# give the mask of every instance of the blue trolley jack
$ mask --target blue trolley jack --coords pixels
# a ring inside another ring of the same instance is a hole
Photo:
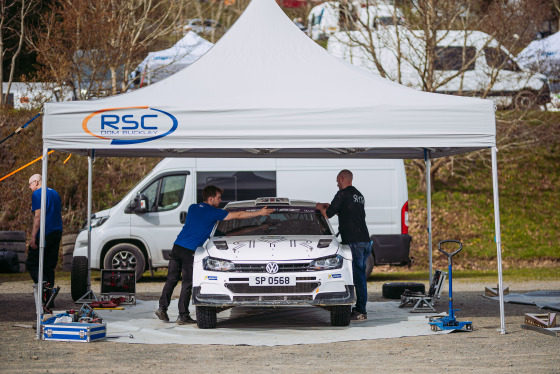
[[[430,317],[429,321],[432,331],[443,330],[461,330],[472,331],[473,327],[471,321],[459,322],[455,317],[455,313],[459,309],[453,309],[452,284],[452,257],[462,250],[462,242],[455,240],[445,240],[438,243],[438,250],[448,257],[449,289],[449,316]],[[446,252],[442,248],[443,243],[455,243],[459,244],[459,249],[451,253]]]

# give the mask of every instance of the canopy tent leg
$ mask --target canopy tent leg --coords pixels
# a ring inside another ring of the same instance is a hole
[[[39,253],[39,260],[38,279],[36,299],[36,309],[37,319],[36,323],[37,329],[36,328],[37,333],[36,337],[39,341],[41,337],[42,302],[43,284],[44,262],[45,239],[46,213],[47,172],[48,152],[48,148],[43,148],[42,169],[41,196],[40,230]]]
[[[433,268],[432,237],[432,228],[431,205],[431,167],[430,150],[424,150],[425,161],[426,167],[426,179],[427,201],[427,223],[428,239],[429,261],[429,284],[431,284],[433,275]]]
[[[87,292],[81,298],[77,300],[78,303],[85,302],[96,301],[97,299],[95,295],[91,289],[91,227],[92,205],[92,166],[94,158],[95,151],[93,149],[90,156],[88,156],[88,181],[87,210],[88,208],[87,217],[88,239],[88,248],[87,252],[88,264],[87,287]]]
[[[501,245],[500,215],[499,208],[499,195],[498,184],[497,161],[497,147],[491,147],[492,161],[493,192],[494,205],[495,225],[495,238],[497,250],[498,277],[500,312],[500,329],[498,330],[502,334],[506,334],[505,325],[504,298],[503,293],[503,279],[502,268]]]

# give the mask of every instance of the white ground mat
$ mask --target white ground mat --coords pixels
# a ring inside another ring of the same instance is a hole
[[[352,322],[348,327],[333,327],[330,323],[330,312],[319,308],[309,307],[258,308],[238,307],[218,313],[218,325],[216,329],[206,330],[199,329],[194,325],[179,325],[175,323],[177,316],[177,300],[173,300],[168,310],[170,322],[159,321],[154,314],[159,302],[137,300],[136,306],[126,306],[124,310],[96,310],[107,324],[108,341],[145,344],[202,344],[267,346],[324,343],[439,334],[448,332],[432,332],[425,315],[410,313],[410,308],[398,308],[399,302],[385,302],[367,303],[368,320],[364,322]],[[195,318],[195,312],[193,307],[190,314]]]

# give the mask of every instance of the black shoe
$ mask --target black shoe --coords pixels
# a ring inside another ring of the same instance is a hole
[[[177,324],[182,325],[189,324],[193,324],[197,322],[195,320],[191,318],[189,314],[181,314],[178,316],[177,323]]]
[[[159,308],[155,313],[155,314],[160,320],[165,321],[169,321],[169,317],[168,316],[167,311],[161,308]]]

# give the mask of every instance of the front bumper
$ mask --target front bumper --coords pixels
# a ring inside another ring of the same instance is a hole
[[[345,285],[346,290],[342,292],[321,292],[314,294],[280,294],[268,295],[264,294],[252,295],[245,294],[241,295],[213,294],[201,294],[201,287],[193,287],[192,300],[193,298],[193,305],[204,306],[224,307],[241,306],[287,306],[306,305],[319,306],[350,305],[355,302],[354,285]]]

